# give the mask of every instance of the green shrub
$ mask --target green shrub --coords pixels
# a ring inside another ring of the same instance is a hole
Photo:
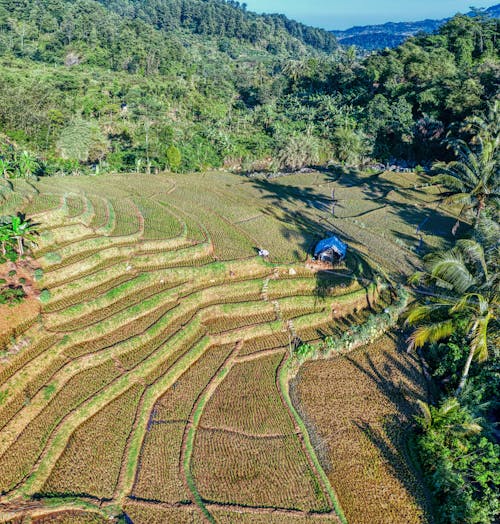
[[[174,172],[178,171],[181,166],[182,162],[182,155],[179,149],[176,146],[172,145],[167,148],[166,155],[169,167]]]
[[[22,302],[26,295],[21,287],[6,287],[0,290],[0,305],[7,305],[12,306],[21,302]]]
[[[40,300],[42,303],[46,303],[50,300],[51,296],[50,292],[48,289],[44,289],[43,291],[42,289],[40,296]]]
[[[43,277],[43,270],[41,268],[37,268],[34,272],[34,276],[36,281],[38,281],[42,279]]]

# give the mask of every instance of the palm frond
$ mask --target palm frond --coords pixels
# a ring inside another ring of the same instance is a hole
[[[416,348],[420,348],[429,343],[438,342],[447,338],[454,332],[454,325],[452,320],[450,319],[443,321],[424,325],[417,328],[408,339],[409,347],[411,349]]]
[[[451,429],[452,433],[456,436],[463,437],[467,437],[475,434],[479,434],[483,430],[482,426],[475,422],[466,423],[454,425]]]
[[[460,408],[460,404],[457,398],[453,397],[450,397],[443,401],[439,408],[439,413],[441,416],[445,416],[449,414],[454,411],[456,411]]]
[[[454,252],[450,251],[441,254],[433,260],[431,271],[433,278],[441,280],[448,284],[459,294],[463,294],[475,284],[475,279],[466,266],[462,257]]]
[[[474,352],[474,357],[480,362],[487,360],[489,354],[488,345],[488,328],[491,315],[487,314],[486,316],[478,318],[474,321],[470,330],[471,347]]]
[[[406,315],[406,325],[414,325],[424,320],[427,320],[432,317],[432,315],[436,313],[436,308],[432,305],[422,305],[418,306],[412,307]]]
[[[482,269],[486,279],[488,278],[488,270],[485,257],[485,253],[482,245],[475,240],[467,239],[461,239],[456,242],[456,245],[460,252],[464,254],[466,257],[480,265]]]
[[[425,429],[429,429],[432,425],[433,419],[431,409],[428,403],[426,403],[420,400],[417,400],[417,403],[420,409],[422,416],[416,418]]]

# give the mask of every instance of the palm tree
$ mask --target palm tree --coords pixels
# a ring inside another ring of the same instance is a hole
[[[474,434],[480,433],[482,430],[478,419],[472,419],[461,407],[459,401],[455,398],[447,398],[438,408],[419,400],[417,401],[422,415],[416,417],[417,421],[426,432],[438,429],[440,430],[445,429],[448,434],[453,437],[465,437]]]
[[[437,171],[435,182],[442,185],[446,191],[443,196],[443,202],[461,204],[462,208],[459,219],[470,210],[475,211],[477,225],[484,209],[490,204],[498,208],[500,203],[500,173],[499,169],[500,153],[500,102],[497,101],[489,107],[488,113],[484,116],[475,116],[466,120],[462,130],[473,134],[470,145],[462,140],[450,141],[450,145],[455,151],[458,160],[448,163],[436,163],[433,170]]]
[[[416,306],[407,314],[407,324],[418,325],[409,339],[410,347],[420,348],[428,343],[440,341],[450,337],[460,322],[465,321],[469,340],[469,351],[456,394],[458,396],[465,386],[473,359],[483,363],[489,356],[489,348],[496,343],[492,340],[498,318],[500,297],[499,290],[499,276],[496,264],[489,268],[487,262],[490,257],[498,259],[498,247],[487,259],[483,247],[474,240],[460,240],[452,250],[431,256],[425,261],[426,271],[417,274],[411,279],[412,283],[424,285],[416,289],[425,299],[425,303]]]
[[[478,224],[482,213],[488,204],[500,208],[500,182],[498,154],[491,142],[486,142],[480,137],[476,137],[475,144],[472,148],[465,141],[457,140],[452,143],[457,159],[447,164],[442,162],[435,164],[433,168],[437,173],[434,179],[435,183],[442,185],[445,189],[443,196],[443,202],[447,204],[459,204],[463,207],[458,218],[462,218],[469,210],[474,212],[476,225]]]
[[[32,223],[31,219],[26,219],[25,215],[19,213],[15,216],[12,216],[10,225],[12,232],[12,238],[17,240],[19,256],[24,256],[24,247],[26,242],[35,243],[35,238],[38,233],[36,230],[36,225]]]
[[[476,142],[474,137],[481,137],[483,141],[489,143],[497,152],[500,148],[500,101],[496,99],[488,108],[488,112],[483,116],[473,116],[466,119],[462,128],[465,132],[473,133],[472,143]]]

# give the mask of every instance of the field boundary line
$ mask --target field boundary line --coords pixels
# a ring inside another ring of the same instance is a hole
[[[143,376],[156,369],[161,362],[163,353],[169,349],[164,345],[155,352],[157,354],[140,363],[125,375],[120,375],[102,389],[97,394],[81,403],[78,407],[65,415],[59,422],[49,438],[33,468],[16,487],[7,494],[0,498],[0,502],[4,500],[11,500],[22,493],[32,494],[39,490],[46,481],[74,431],[86,420],[95,414],[127,390],[135,382],[140,381]],[[183,363],[183,356],[179,362]]]
[[[191,493],[194,501],[208,521],[213,524],[217,523],[206,507],[200,493],[198,492],[191,468],[194,441],[197,431],[200,426],[200,421],[205,407],[217,389],[234,365],[234,359],[243,345],[242,341],[238,341],[235,345],[234,349],[222,364],[209,382],[199,396],[192,410],[187,423],[185,427],[179,463],[179,467],[180,473],[185,481],[188,489]]]
[[[235,363],[243,363],[252,361],[256,360],[282,352],[286,351],[286,347],[278,347],[247,354],[249,355],[243,355],[235,357]],[[251,340],[250,338],[246,340]]]
[[[203,339],[190,349],[172,365],[167,373],[160,377],[156,382],[149,386],[146,390],[143,406],[148,405],[139,415],[140,420],[138,421],[135,432],[133,432],[126,455],[126,460],[122,462],[123,476],[120,472],[119,482],[116,488],[116,497],[118,501],[122,501],[131,494],[135,481],[137,471],[140,466],[140,456],[145,437],[148,431],[149,423],[154,405],[158,400],[187,370],[195,362],[201,358],[209,346],[209,340],[206,336],[205,344],[201,344]]]
[[[199,424],[199,429],[201,429],[216,433],[218,432],[244,436],[250,439],[279,440],[294,435],[299,435],[301,431],[296,431],[291,433],[269,434],[257,434],[226,427],[220,426],[217,427],[204,424]]]
[[[291,400],[289,389],[289,358],[281,366],[278,372],[278,383],[286,404],[292,416],[302,435],[302,441],[307,451],[307,454],[314,465],[315,469],[321,480],[324,488],[327,492],[330,498],[336,513],[342,524],[348,524],[347,520],[341,507],[337,496],[316,454],[305,425]]]

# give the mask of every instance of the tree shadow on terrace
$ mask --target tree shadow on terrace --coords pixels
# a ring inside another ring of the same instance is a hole
[[[428,402],[430,393],[421,371],[421,366],[416,355],[406,353],[405,333],[401,332],[388,334],[397,346],[397,352],[405,356],[399,360],[391,351],[383,351],[382,365],[377,365],[370,354],[365,354],[364,362],[349,356],[345,357],[352,365],[372,381],[378,392],[383,395],[385,401],[395,412],[387,416],[380,422],[373,422],[361,419],[353,422],[357,426],[380,452],[388,469],[415,498],[425,514],[427,522],[433,522],[430,497],[419,471],[415,466],[411,448],[411,437],[414,425],[413,419],[417,412],[416,400]]]

